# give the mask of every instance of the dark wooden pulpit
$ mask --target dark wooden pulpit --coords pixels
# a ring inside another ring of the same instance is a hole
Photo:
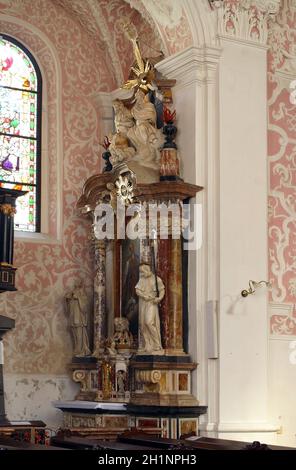
[[[14,237],[14,215],[16,211],[16,201],[18,197],[22,196],[27,193],[24,191],[0,187],[0,293],[3,293],[7,291],[15,291],[15,275],[16,269],[13,265]],[[4,425],[8,423],[5,412],[4,397],[3,364],[4,355],[3,352],[3,343],[2,341],[4,334],[14,328],[15,324],[14,320],[0,314],[0,426]]]
[[[7,331],[9,331],[14,328],[15,324],[15,322],[13,319],[0,315],[0,425],[8,423],[5,412],[4,395],[4,391],[3,368],[3,354],[3,345],[2,341],[3,337]]]

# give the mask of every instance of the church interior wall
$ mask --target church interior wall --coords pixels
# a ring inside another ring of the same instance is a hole
[[[82,21],[77,20],[76,2],[40,0],[34,2],[12,1],[0,2],[0,26],[2,31],[19,40],[32,51],[45,74],[46,96],[45,142],[47,193],[46,240],[17,239],[15,246],[15,260],[18,292],[1,295],[0,304],[5,314],[16,320],[16,328],[5,337],[5,380],[7,413],[11,419],[42,419],[55,430],[61,423],[61,413],[52,408],[51,401],[74,398],[77,388],[66,369],[73,352],[64,301],[65,293],[73,287],[74,279],[84,280],[90,296],[92,291],[92,256],[88,239],[90,224],[77,215],[75,205],[81,193],[84,181],[90,176],[100,171],[99,155],[102,135],[100,110],[94,98],[98,93],[107,94],[118,87],[132,60],[124,51],[120,36],[116,34],[114,51],[118,54],[111,57],[93,23],[86,27],[87,11],[82,7],[80,13]],[[279,430],[275,437],[276,444],[296,446],[296,417],[293,396],[296,384],[293,350],[296,333],[295,308],[296,287],[295,248],[296,233],[295,226],[296,175],[295,168],[295,104],[291,103],[290,83],[296,77],[295,54],[296,28],[296,8],[294,0],[282,0],[280,11],[275,22],[270,23],[269,49],[267,56],[268,130],[267,138],[268,150],[266,168],[268,179],[268,231],[265,248],[268,249],[269,269],[267,276],[273,287],[269,294],[268,319],[263,342],[268,335],[268,402],[269,418]],[[145,37],[152,40],[156,55],[162,48],[167,56],[178,53],[193,45],[196,36],[190,28],[185,12],[177,10],[169,22],[159,15],[155,35],[150,24],[141,20],[142,3],[137,1],[137,14],[133,13],[133,19]],[[107,24],[106,34],[109,39],[114,23],[119,20],[120,14],[131,15],[130,6],[119,0],[101,1],[102,13],[107,15],[108,3],[113,16]],[[185,169],[189,181],[199,183],[197,173],[193,177],[187,161]],[[195,310],[192,322],[196,330],[204,324]],[[223,269],[231,271],[230,251],[223,261]],[[194,354],[196,360],[208,361],[198,347]],[[180,109],[187,126],[192,121],[192,109],[187,115]],[[203,404],[208,405],[210,392],[204,385]],[[227,181],[232,179],[232,166],[227,165]],[[195,382],[201,379],[198,375],[193,380],[197,391],[200,386]],[[231,330],[236,337],[239,348],[239,331]],[[193,105],[197,110],[201,103],[196,98]],[[220,370],[226,381],[229,371]],[[256,174],[256,162],[251,169]],[[229,155],[230,162],[237,155]],[[238,432],[230,435],[238,439]],[[185,90],[186,103],[190,101]],[[201,370],[205,370],[205,364],[201,363]],[[222,352],[226,344],[220,344]]]

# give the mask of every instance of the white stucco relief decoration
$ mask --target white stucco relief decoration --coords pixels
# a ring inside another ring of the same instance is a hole
[[[109,31],[107,27],[103,16],[100,10],[99,2],[96,0],[86,0],[82,3],[81,0],[54,0],[54,2],[72,14],[82,27],[86,29],[87,32],[95,38],[97,47],[102,50],[105,48],[108,50],[109,54],[110,65],[112,66],[112,73],[115,75],[117,83],[122,83],[123,79],[122,69],[121,71],[120,61],[115,49],[112,46],[112,39]]]
[[[192,31],[188,21],[188,12],[186,12],[186,0],[164,0],[160,1],[156,0],[125,0],[131,7],[136,9],[147,22],[152,26],[157,38],[161,40],[161,50],[165,56],[168,56],[185,49],[193,44]]]
[[[296,11],[296,0],[291,1],[289,9],[288,7],[289,3],[284,2],[284,6],[276,22],[271,26],[269,42],[272,53],[272,66],[278,76],[284,79],[286,75],[289,81],[295,77],[296,71],[296,25],[291,23],[290,19],[294,8],[294,14]],[[285,84],[289,86],[289,82]]]
[[[183,13],[182,8],[182,2],[179,0],[151,0],[143,2],[145,5],[145,7],[152,16],[158,19],[158,22],[163,26],[169,26],[171,27],[177,25],[180,21]]]
[[[124,36],[121,25],[122,22],[129,22],[135,25],[138,29],[141,49],[144,54],[150,57],[160,55],[159,51],[163,49],[158,28],[155,27],[155,22],[151,17],[146,9],[142,4],[140,0],[138,2],[119,0],[86,0],[82,3],[81,0],[51,0],[56,4],[60,6],[67,12],[93,37],[96,42],[95,47],[100,49],[105,55],[108,66],[112,75],[115,76],[117,86],[120,86],[127,77],[133,58],[127,47],[127,42]]]
[[[164,41],[158,28],[152,16],[148,11],[145,6],[142,2],[142,0],[125,0],[130,6],[132,8],[136,10],[152,29],[155,35],[155,37],[159,44],[161,44],[163,49],[162,51],[167,55],[167,50],[165,46]],[[141,41],[141,38],[139,38],[141,48],[143,45]]]
[[[255,42],[261,44],[266,44],[268,36],[268,24],[270,20],[274,20],[280,8],[280,0],[238,0],[234,2],[230,0],[214,0],[209,2],[213,10],[217,10],[219,35]]]
[[[248,9],[252,8],[250,7],[255,7],[259,10],[268,14],[269,15],[275,15],[278,13],[281,1],[282,0],[241,0],[241,4],[243,8]]]
[[[90,13],[87,7],[87,2],[82,2],[79,0],[54,0],[54,4],[55,3],[74,15],[78,22],[86,29],[89,34],[96,36],[98,35],[98,31],[97,24],[94,17]],[[102,41],[103,40],[99,40],[98,47],[103,47],[104,45]]]
[[[112,63],[113,68],[117,83],[121,83],[124,81],[124,77],[122,71],[121,65],[120,58],[115,47],[112,47],[112,35],[113,37],[112,31],[109,30],[99,5],[99,2],[96,0],[86,0],[86,4],[88,4],[89,8],[93,15],[100,30],[103,37],[104,41],[107,46],[109,50],[110,59]]]

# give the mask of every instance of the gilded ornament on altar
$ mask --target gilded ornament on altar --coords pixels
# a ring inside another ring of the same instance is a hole
[[[125,23],[123,26],[124,31],[133,44],[133,49],[136,62],[136,66],[131,68],[132,73],[135,77],[128,80],[121,88],[129,90],[134,89],[140,89],[146,93],[150,90],[154,90],[156,88],[151,84],[155,78],[155,72],[153,67],[148,60],[143,60],[139,47],[138,42],[138,38],[137,31],[135,27],[129,23]]]
[[[116,132],[110,139],[110,145],[107,149],[111,156],[109,160],[115,170],[118,164],[124,163],[128,164],[129,169],[135,173],[139,182],[154,182],[159,181],[159,174],[160,150],[164,141],[164,137],[161,130],[158,127],[158,118],[155,105],[151,101],[151,92],[154,96],[154,100],[156,100],[155,93],[158,87],[154,84],[155,72],[153,67],[148,61],[142,58],[138,43],[137,31],[133,25],[128,24],[124,24],[123,28],[132,43],[136,64],[131,70],[131,74],[133,78],[129,79],[121,88],[134,90],[134,94],[128,104],[122,100],[118,99],[114,100],[113,107],[115,116],[114,120]],[[157,103],[162,103],[159,99]]]
[[[11,205],[12,204],[5,203],[4,204],[0,204],[0,212],[1,212],[5,215],[10,216],[10,217],[15,215],[16,213],[16,208]]]
[[[133,202],[134,196],[134,192],[136,185],[135,175],[129,169],[125,164],[120,164],[122,165],[118,165],[114,171],[114,177],[113,182],[107,183],[106,187],[108,191],[108,195],[110,199],[110,204],[116,214],[117,208],[117,203],[121,202],[122,204],[127,206]]]
[[[110,399],[112,392],[112,368],[111,364],[107,362],[103,362],[102,367],[102,389],[103,399]]]
[[[123,177],[120,175],[118,179],[115,183],[117,196],[121,199],[124,204],[127,205],[133,202],[133,197],[134,195],[133,190],[133,186],[131,182],[132,181],[129,181],[127,177]]]

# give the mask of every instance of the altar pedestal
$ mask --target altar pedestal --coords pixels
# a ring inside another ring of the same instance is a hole
[[[150,356],[135,356],[130,363],[131,372],[133,379],[132,387],[133,391],[131,397],[130,403],[134,406],[157,406],[161,409],[162,406],[166,407],[170,406],[177,407],[179,406],[184,407],[188,406],[191,407],[198,406],[198,402],[195,397],[191,394],[191,371],[196,368],[196,364],[192,363],[188,355],[184,357],[162,356]]]
[[[198,417],[206,411],[206,407],[200,406],[191,389],[191,373],[197,366],[191,359],[187,351],[188,322],[187,299],[187,268],[183,248],[182,237],[177,239],[173,216],[168,217],[168,236],[163,238],[163,227],[157,223],[155,239],[152,243],[148,235],[133,241],[117,235],[123,227],[118,227],[121,215],[114,207],[115,240],[95,240],[94,247],[95,258],[94,287],[93,352],[92,357],[74,358],[69,367],[73,374],[73,380],[81,384],[75,402],[55,404],[64,414],[64,428],[73,433],[111,438],[125,430],[136,428],[152,434],[164,437],[178,438],[183,434],[198,433]],[[159,306],[159,314],[162,348],[161,354],[142,354],[142,338],[139,334],[139,305],[134,293],[139,277],[139,267],[142,262],[154,262],[154,274],[160,277],[165,289],[165,295]],[[180,180],[174,181],[163,181],[151,184],[138,184],[135,188],[135,201],[142,206],[161,205],[169,211],[172,204],[182,209],[183,203],[203,188],[188,184]],[[91,177],[85,184],[78,206],[81,212],[92,216],[95,239],[96,225],[101,218],[96,208],[100,202],[114,209],[112,190],[117,181],[116,170]],[[151,243],[155,257],[152,261]],[[117,332],[116,325],[123,326]]]
[[[130,423],[130,418],[126,410],[126,405],[123,403],[114,403],[87,401],[74,400],[72,401],[57,401],[52,404],[63,412],[63,430],[74,435],[83,435],[87,436],[92,435],[102,439],[113,439],[123,432],[131,428]]]
[[[206,407],[200,406],[195,407],[181,406],[168,406],[164,407],[150,406],[145,406],[139,407],[122,403],[113,403],[73,400],[75,401],[58,401],[53,403],[54,406],[62,411],[64,420],[63,426],[63,430],[66,434],[85,436],[94,436],[99,439],[108,440],[116,439],[116,437],[126,431],[136,429],[144,432],[153,436],[168,438],[178,438],[182,435],[192,433],[198,434],[198,417],[202,414],[206,412]]]

